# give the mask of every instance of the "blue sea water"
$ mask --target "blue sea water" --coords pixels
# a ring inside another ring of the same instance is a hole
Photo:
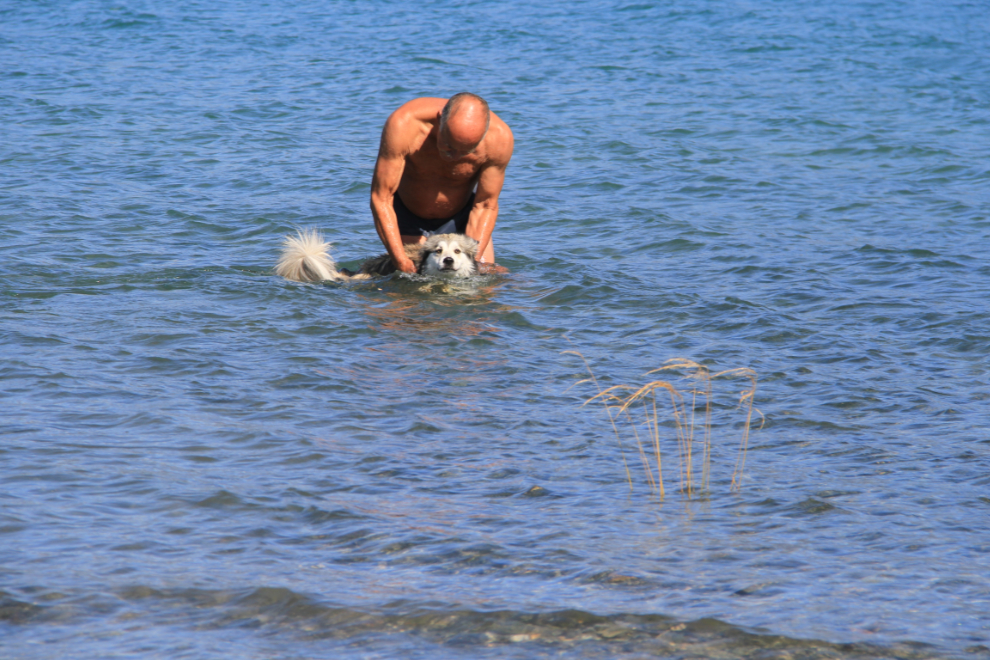
[[[0,1],[0,655],[12,658],[682,658],[989,657],[990,646],[990,13],[981,2],[775,1],[568,2],[174,2]],[[381,124],[406,99],[478,92],[513,129],[517,145],[500,202],[495,256],[511,273],[457,289],[401,278],[342,285],[290,284],[272,273],[282,237],[299,227],[321,227],[346,265],[381,252],[367,205]],[[579,357],[581,353],[603,387],[647,384],[668,358],[689,358],[717,370],[747,368],[758,374],[753,428],[737,488],[732,484],[747,409],[736,405],[746,379],[716,380],[709,487],[687,496],[670,409],[659,425],[666,497],[656,497],[625,418],[616,437]]]

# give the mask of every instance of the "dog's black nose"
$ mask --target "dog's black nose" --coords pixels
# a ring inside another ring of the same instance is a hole
[[[443,262],[444,266],[453,266],[455,260],[451,257],[444,257]]]

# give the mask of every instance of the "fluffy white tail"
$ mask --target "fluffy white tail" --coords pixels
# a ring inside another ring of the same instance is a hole
[[[332,258],[329,254],[330,243],[326,242],[322,234],[316,228],[306,230],[298,230],[297,236],[286,236],[283,245],[283,250],[275,272],[286,279],[303,282],[312,282],[328,280],[337,281],[348,279],[338,271]]]

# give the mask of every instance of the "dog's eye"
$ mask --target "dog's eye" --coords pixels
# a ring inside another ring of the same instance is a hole
[[[442,248],[439,248],[435,250],[435,254],[442,254],[443,251]]]
[[[457,249],[455,249],[454,252],[456,254],[461,254],[461,250]]]

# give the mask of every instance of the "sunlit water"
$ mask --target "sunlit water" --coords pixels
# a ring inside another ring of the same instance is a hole
[[[664,3],[122,2],[8,2],[0,4],[0,431],[0,649],[11,658],[899,657],[990,656],[990,264],[990,14],[983,3],[668,2]],[[512,273],[456,288],[398,278],[350,285],[299,285],[272,275],[281,237],[297,227],[322,227],[345,266],[381,251],[368,212],[369,183],[382,122],[405,99],[464,91],[481,93],[517,135],[495,237],[498,261]],[[571,350],[582,352],[603,386],[647,383],[645,372],[674,357],[757,372],[762,429],[753,433],[739,489],[730,486],[745,410],[734,409],[744,380],[717,381],[710,492],[690,500],[678,490],[676,433],[668,418],[662,430],[666,499],[654,499],[627,429],[623,438],[632,485],[603,407],[581,404],[598,391]]]

